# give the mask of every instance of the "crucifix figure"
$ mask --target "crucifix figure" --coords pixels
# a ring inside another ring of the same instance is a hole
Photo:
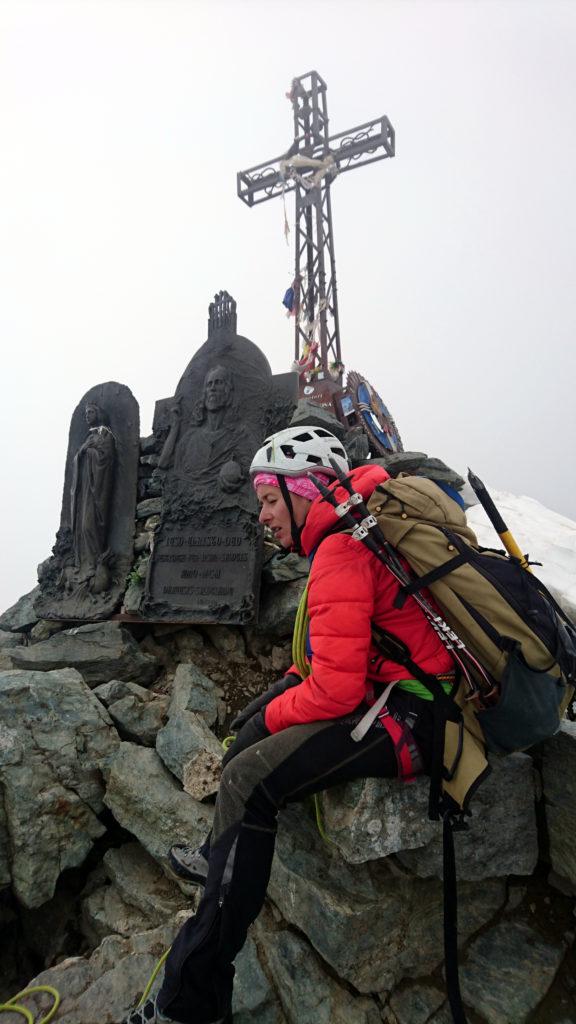
[[[342,383],[342,370],[330,190],[331,183],[337,175],[356,167],[394,156],[394,129],[385,116],[330,137],[327,107],[327,85],[315,70],[293,80],[288,97],[292,103],[294,120],[294,140],[286,155],[237,173],[238,195],[249,207],[295,190],[296,209],[295,252],[295,277],[293,287],[293,310],[295,314],[295,360],[313,371],[319,377]]]

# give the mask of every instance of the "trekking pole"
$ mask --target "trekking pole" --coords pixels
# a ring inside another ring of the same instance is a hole
[[[348,491],[349,499],[339,504],[334,493],[312,474],[310,476],[323,497],[335,510],[345,528],[351,528],[353,538],[362,541],[389,570],[403,588],[411,583],[410,577],[392,545],[387,541],[379,527],[374,516],[369,513],[361,494],[355,492],[351,482],[334,461],[330,459],[339,483]],[[471,677],[466,661],[468,659],[482,681],[484,691],[483,696],[488,699],[494,692],[494,684],[483,667],[466,647],[464,643],[421,593],[417,591],[412,595],[444,645],[457,662],[463,673],[470,692],[470,699],[479,694],[479,686]],[[351,511],[354,506],[362,518],[359,523]]]
[[[529,564],[514,537],[508,528],[483,482],[468,468],[468,480],[478,499],[485,511],[491,523],[500,537],[509,555],[520,562],[521,567],[532,573]]]

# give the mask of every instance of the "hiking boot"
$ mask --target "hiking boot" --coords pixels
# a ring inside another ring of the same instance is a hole
[[[178,877],[188,882],[203,886],[205,885],[208,872],[208,861],[202,852],[203,847],[197,848],[181,844],[175,844],[170,848],[168,857],[171,868]]]
[[[131,1012],[122,1024],[179,1024],[170,1018],[162,1014],[159,1010],[156,1004],[156,999],[149,999],[141,1006]],[[233,1018],[230,1010],[227,1015],[214,1022],[210,1022],[210,1024],[232,1024]]]

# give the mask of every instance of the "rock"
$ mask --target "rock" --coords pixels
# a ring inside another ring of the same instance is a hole
[[[461,992],[466,1003],[484,1017],[489,1024],[523,1024],[547,992],[565,955],[565,947],[559,943],[550,943],[522,921],[502,921],[475,939],[468,952],[467,960],[460,972]]]
[[[217,754],[207,751],[200,751],[185,763],[183,771],[183,785],[184,791],[200,801],[217,794],[220,783],[222,768],[222,760],[221,753]]]
[[[158,449],[161,445],[158,438],[153,433],[144,438],[140,438],[140,452],[141,456],[157,453]]]
[[[12,632],[0,631],[0,651],[3,652],[24,645],[26,634],[22,632]]]
[[[172,633],[174,636],[174,643],[177,654],[177,660],[183,662],[189,662],[194,660],[194,655],[205,650],[205,643],[202,634],[197,630],[191,627],[183,627],[177,624],[164,624],[160,623],[155,625],[154,630],[154,635],[158,637]]]
[[[236,972],[232,1007],[235,1024],[284,1024],[286,1020],[273,989],[259,961],[254,940],[249,935],[245,945],[237,957],[235,963]]]
[[[51,636],[65,628],[66,623],[53,620],[41,619],[31,628],[29,636],[32,643],[38,643],[50,638]]]
[[[272,583],[279,582],[286,582],[298,579],[307,579],[309,574],[310,568],[308,559],[293,552],[277,551],[265,562],[263,570],[263,578]]]
[[[135,835],[151,856],[164,868],[168,867],[167,853],[172,844],[180,842],[197,846],[203,842],[211,826],[213,809],[207,805],[199,803],[183,791],[162,763],[156,751],[125,742],[121,744],[112,763],[105,801],[119,823]]]
[[[116,701],[109,705],[110,716],[118,728],[130,739],[148,746],[154,746],[157,734],[162,727],[166,718],[169,700],[167,696],[155,695],[153,700],[142,701],[134,694],[130,694]]]
[[[396,854],[403,865],[420,877],[442,877],[442,833],[439,825],[428,820],[427,811],[429,783],[428,778],[422,778],[409,785],[394,780],[378,779],[359,780],[324,792],[321,797],[325,829],[329,838],[351,864]],[[510,874],[531,874],[538,858],[534,781],[532,760],[526,754],[516,754],[505,758],[491,758],[492,772],[474,797],[468,830],[455,835],[458,877],[464,881]]]
[[[153,536],[152,532],[144,531],[136,536],[134,543],[134,550],[135,554],[139,554],[150,551],[152,538]]]
[[[154,699],[155,694],[133,682],[114,679],[106,683],[102,683],[93,689],[93,692],[103,704],[107,707],[127,696],[132,695],[136,696],[141,701],[150,701]]]
[[[321,427],[329,431],[342,441],[347,431],[346,425],[336,418],[334,414],[327,409],[317,405],[305,398],[299,400],[289,424],[290,427],[302,425],[303,433],[306,426],[316,426]]]
[[[24,595],[13,605],[6,610],[0,617],[0,631],[19,631],[24,630],[33,625],[38,621],[38,616],[34,611],[33,605],[35,600],[40,594],[40,589],[37,585],[33,590]]]
[[[568,880],[574,892],[576,888],[576,722],[563,721],[559,733],[543,744],[543,788],[550,849],[550,860],[555,874]]]
[[[118,1024],[138,1002],[144,987],[159,959],[170,945],[189,913],[185,912],[179,914],[168,923],[154,930],[137,933],[127,937],[112,935],[107,937],[89,958],[79,957],[70,958],[43,972],[33,979],[30,985],[51,985],[60,992],[62,999],[57,1018],[59,1024]],[[30,1004],[46,1010],[54,1001],[46,995],[34,996]],[[6,1015],[6,1024],[20,1024],[22,1016]],[[162,976],[161,971],[153,986],[152,995],[159,989]]]
[[[166,877],[156,862],[143,848],[139,843],[132,842],[106,852],[103,862],[106,873],[124,901],[141,912],[148,922],[148,928],[160,925],[180,911],[190,906],[190,898],[183,895],[174,882]]]
[[[263,592],[257,629],[260,633],[265,633],[275,640],[281,640],[292,636],[297,609],[303,592],[306,586],[306,579],[302,578],[288,583],[278,583],[264,588]]]
[[[89,685],[93,686],[114,678],[125,680],[136,679],[140,682],[151,682],[156,676],[159,668],[155,659],[142,653],[129,631],[118,623],[110,622],[88,624],[61,632],[47,640],[29,647],[19,648],[11,654],[17,668],[43,671],[71,667],[77,669]]]
[[[0,674],[0,784],[9,840],[11,878],[15,894],[26,907],[37,907],[52,897],[60,872],[83,862],[95,839],[106,830],[96,816],[102,811],[104,790],[102,778],[118,746],[118,738],[108,714],[74,669],[64,669],[50,672],[13,671]]]
[[[504,758],[490,757],[492,773],[479,788],[472,801],[472,816],[468,821],[468,829],[454,835],[458,878],[464,880],[477,880],[510,874],[531,875],[538,860],[538,841],[535,802],[534,772],[531,758],[527,754],[517,753]],[[442,877],[442,836],[438,827],[432,840],[422,848],[400,851],[397,858],[411,871],[421,877]],[[428,781],[421,780],[427,794]]]
[[[159,454],[149,454],[141,455],[139,461],[141,465],[148,466],[156,467],[159,462]]]
[[[141,604],[144,596],[144,588],[143,583],[131,578],[123,597],[122,602],[122,613],[134,615],[139,613]]]
[[[292,812],[282,816],[269,890],[269,894],[286,921],[300,929],[337,974],[361,992],[390,990],[403,979],[430,973],[441,963],[443,955],[443,903],[442,884],[437,880],[392,876],[386,861],[350,866],[332,848],[322,844],[304,815]],[[459,886],[459,938],[460,944],[490,920],[505,901],[505,880],[487,880],[481,885],[462,881]]]
[[[136,510],[136,519],[138,520],[147,519],[153,516],[160,516],[162,510],[163,502],[161,497],[157,496],[158,497],[147,498],[137,503]],[[150,529],[147,525],[145,529]]]
[[[225,660],[235,663],[244,662],[246,659],[246,652],[244,639],[240,631],[224,625],[211,625],[202,627],[204,634]]]
[[[170,717],[178,715],[182,711],[191,711],[200,715],[209,726],[214,725],[217,719],[218,709],[218,697],[222,694],[212,680],[203,674],[193,662],[179,664],[174,677],[172,688],[172,696],[169,708]]]
[[[398,1024],[425,1024],[430,1018],[431,1014],[443,1004],[446,998],[446,993],[430,985],[422,984],[415,984],[394,993],[390,1000],[390,1005],[395,1015]]]
[[[167,768],[183,782],[186,772],[188,785],[184,788],[198,799],[202,798],[188,788],[193,785],[194,765],[199,755],[208,754],[216,764],[217,771],[216,788],[208,788],[208,792],[203,792],[204,797],[216,791],[221,770],[222,752],[221,746],[200,715],[185,710],[181,710],[170,716],[168,722],[158,733],[156,740],[156,749]]]
[[[402,850],[425,846],[441,829],[439,825],[428,820],[428,779],[418,779],[413,784],[407,785],[396,780],[369,778],[355,781],[324,791],[320,797],[324,827],[329,838],[349,863],[359,863],[384,857]]]
[[[325,972],[308,944],[302,937],[287,930],[265,932],[262,943],[269,969],[274,980],[288,1024],[381,1024],[380,1012],[375,1002],[370,998],[354,996],[332,976]],[[261,934],[262,926],[259,920],[256,934]]]
[[[160,522],[160,515],[152,515],[144,521],[144,530],[152,534],[153,534]]]
[[[150,927],[147,917],[135,908],[124,901],[116,888],[109,884],[97,889],[81,902],[81,931],[92,947],[99,945],[105,937],[111,934],[117,934],[129,937],[136,932],[141,932]]]
[[[361,427],[357,426],[347,431],[344,437],[343,441],[347,456],[350,465],[354,467],[362,464],[369,459],[370,453],[370,444],[367,436]]]

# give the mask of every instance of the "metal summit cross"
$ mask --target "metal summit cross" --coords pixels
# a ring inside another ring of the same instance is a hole
[[[296,192],[295,270],[294,291],[295,337],[295,360],[307,357],[320,375],[341,382],[342,372],[330,187],[335,175],[394,155],[394,130],[386,115],[341,133],[329,136],[326,84],[315,70],[293,80],[288,97],[292,102],[294,121],[294,141],[285,155],[237,173],[237,194],[247,205],[252,206],[292,191]],[[312,345],[316,337],[319,341],[317,354]]]

